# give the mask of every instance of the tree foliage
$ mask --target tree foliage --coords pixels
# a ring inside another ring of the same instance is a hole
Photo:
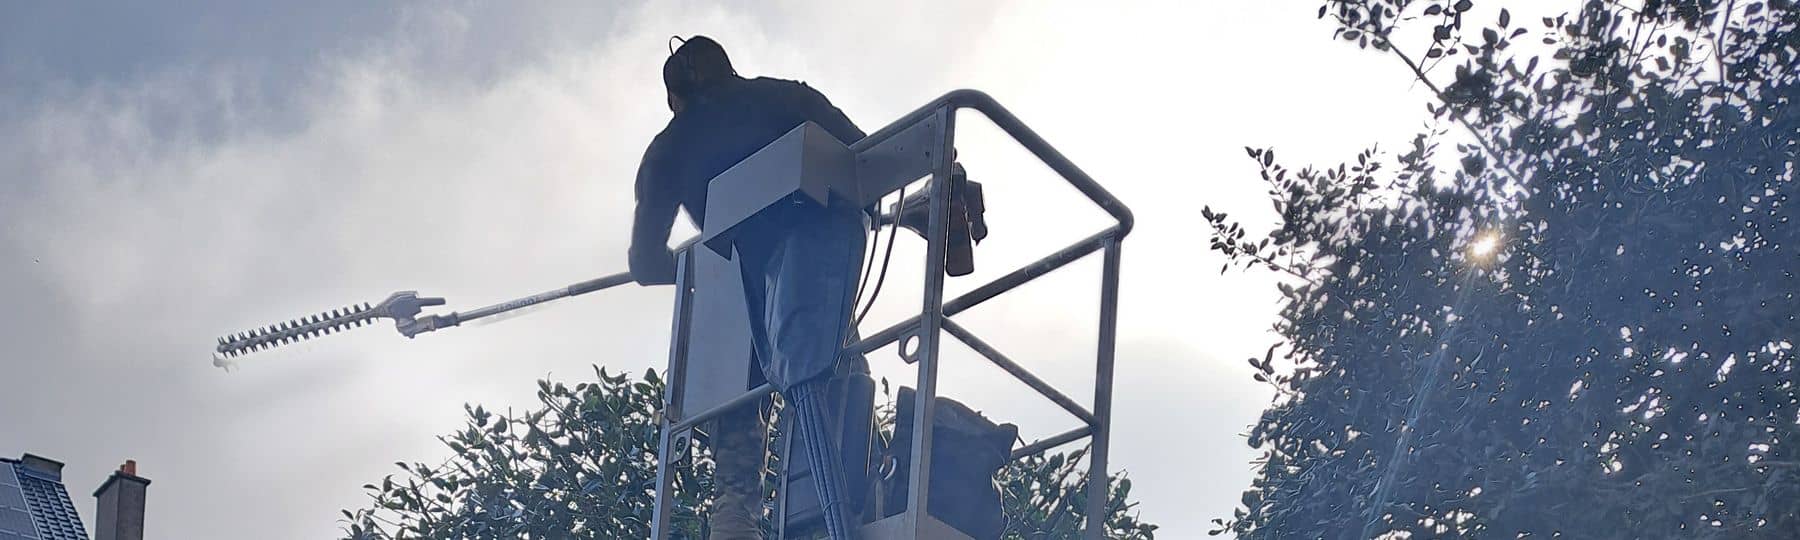
[[[1278,396],[1249,435],[1261,471],[1233,518],[1217,520],[1221,530],[1247,538],[1346,537],[1788,538],[1800,530],[1800,391],[1795,385],[1800,250],[1791,221],[1800,115],[1792,105],[1800,62],[1800,12],[1791,0],[1682,0],[1574,3],[1572,12],[1525,22],[1498,8],[1490,24],[1476,24],[1472,0],[1327,0],[1317,14],[1334,24],[1334,37],[1405,65],[1434,98],[1427,106],[1435,122],[1398,155],[1371,150],[1335,167],[1295,169],[1276,160],[1273,149],[1251,149],[1281,220],[1270,233],[1253,235],[1223,212],[1204,212],[1215,231],[1211,245],[1239,265],[1284,273],[1284,308],[1275,328],[1286,338],[1250,364]]]
[[[346,538],[585,538],[649,538],[655,485],[656,457],[664,383],[653,369],[639,379],[596,368],[597,380],[574,385],[539,380],[537,396],[542,408],[522,413],[499,413],[468,405],[465,428],[439,439],[455,454],[441,465],[397,462],[400,473],[363,487],[372,500],[369,508],[343,511]],[[1006,539],[1071,539],[1079,533],[1086,494],[1085,467],[1078,467],[1084,450],[1065,454],[1039,455],[1012,462],[999,476],[1008,523]],[[704,445],[690,440],[687,455],[677,464],[672,538],[705,539],[705,516],[713,495],[713,463]],[[1130,499],[1130,481],[1121,475],[1111,478],[1112,511],[1106,523],[1109,539],[1152,540],[1156,526],[1139,520]],[[878,407],[878,420],[891,437],[893,406]],[[772,459],[770,475],[779,470],[779,459]]]

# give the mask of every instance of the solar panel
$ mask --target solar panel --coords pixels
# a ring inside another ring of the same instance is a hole
[[[40,540],[28,509],[28,505],[21,488],[16,471],[11,463],[0,461],[0,540]]]

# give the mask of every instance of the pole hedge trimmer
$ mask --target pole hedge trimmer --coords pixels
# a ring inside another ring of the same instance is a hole
[[[409,338],[433,331],[559,299],[613,287],[633,281],[629,273],[618,273],[544,292],[464,312],[453,312],[441,315],[421,314],[423,308],[446,304],[443,298],[421,297],[414,291],[396,291],[378,304],[363,303],[225,336],[218,339],[213,362],[215,366],[230,370],[233,358],[371,323],[380,318],[393,319],[397,331]]]

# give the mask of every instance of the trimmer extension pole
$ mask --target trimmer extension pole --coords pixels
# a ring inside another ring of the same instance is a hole
[[[409,325],[400,325],[399,331],[410,338],[422,333],[455,326],[479,319],[566,297],[575,296],[628,283],[633,281],[631,275],[627,272],[611,275],[578,283],[537,294],[471,310],[465,313],[454,312],[444,315],[430,315],[419,318]]]

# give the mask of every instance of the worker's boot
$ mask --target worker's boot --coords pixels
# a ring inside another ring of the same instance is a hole
[[[762,406],[752,403],[724,413],[715,422],[711,442],[716,468],[716,497],[708,518],[709,540],[763,540],[762,519],[764,511],[763,474],[766,464],[767,422]]]

